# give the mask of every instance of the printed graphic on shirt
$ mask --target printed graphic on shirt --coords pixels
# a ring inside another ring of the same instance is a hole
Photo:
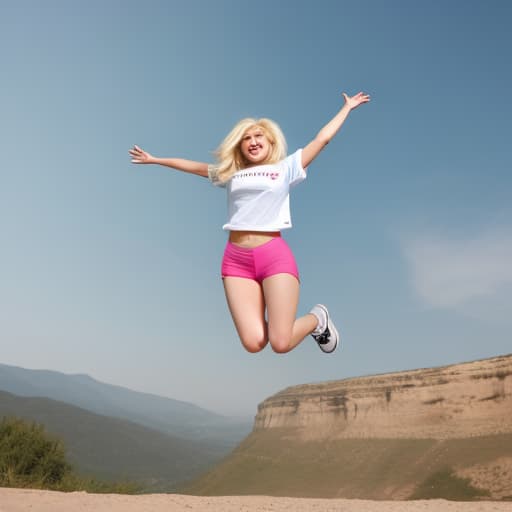
[[[222,228],[227,230],[277,231],[281,229],[292,227],[289,203],[289,188],[305,180],[306,174],[301,164],[301,157],[302,149],[298,151],[279,162],[241,170],[235,173],[226,184],[228,204],[228,221]]]
[[[254,172],[248,171],[240,171],[234,175],[232,179],[238,179],[254,177],[264,177],[268,178],[272,180],[276,180],[280,175],[280,171],[258,171]]]

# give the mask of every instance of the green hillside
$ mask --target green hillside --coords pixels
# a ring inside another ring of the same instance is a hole
[[[473,499],[486,490],[473,489],[468,482],[456,477],[453,471],[480,463],[486,463],[504,457],[512,457],[512,434],[460,439],[437,440],[433,439],[345,439],[317,442],[296,441],[290,429],[271,429],[254,432],[223,462],[181,491],[198,495],[263,495],[301,497],[387,499],[428,498],[442,497],[448,499]],[[445,487],[432,488],[429,482],[436,482],[441,476]],[[502,478],[511,478],[505,474]]]
[[[178,483],[191,479],[220,459],[226,453],[215,445],[204,442],[196,442],[165,434],[128,421],[96,414],[64,403],[42,398],[27,398],[0,391],[0,419],[4,417],[17,417],[36,422],[45,426],[46,430],[64,441],[67,458],[77,472],[100,479],[115,481],[126,480],[140,482],[146,490],[173,490]]]

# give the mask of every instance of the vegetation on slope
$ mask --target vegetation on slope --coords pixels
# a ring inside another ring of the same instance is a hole
[[[0,416],[15,417],[44,425],[47,432],[63,440],[67,450],[66,455],[70,463],[80,474],[104,481],[126,480],[139,482],[146,490],[155,492],[175,490],[178,483],[194,478],[218,461],[224,453],[213,449],[211,443],[194,442],[147,428],[141,425],[117,418],[102,416],[71,405],[44,398],[20,397],[0,391]]]
[[[383,499],[407,499],[428,496],[427,487],[430,492],[446,499],[475,499],[488,494],[485,489],[474,489],[466,479],[459,478],[445,468],[467,468],[503,457],[512,457],[512,435],[506,434],[459,439],[335,439],[328,441],[306,441],[294,436],[290,429],[272,429],[253,432],[230,456],[212,470],[179,491],[199,495],[266,495],[300,497]],[[440,485],[444,479],[446,485]]]
[[[3,418],[0,424],[0,486],[59,490],[64,491],[117,492],[131,493],[136,491],[136,486],[132,484],[118,484],[101,482],[91,479],[84,479],[75,474],[65,456],[65,448],[62,441],[46,433],[44,427],[34,422],[30,423],[18,418]]]
[[[416,488],[410,499],[442,499],[458,501],[470,501],[484,497],[489,497],[490,493],[486,490],[477,488],[470,484],[470,478],[462,478],[457,476],[452,468],[447,467],[439,470],[433,473]]]

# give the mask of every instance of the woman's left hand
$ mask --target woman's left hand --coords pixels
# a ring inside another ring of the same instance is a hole
[[[370,97],[369,95],[362,92],[360,92],[355,95],[351,97],[349,97],[346,93],[342,93],[345,100],[345,105],[349,107],[350,110],[354,109],[360,105],[364,103],[366,103],[370,101]]]

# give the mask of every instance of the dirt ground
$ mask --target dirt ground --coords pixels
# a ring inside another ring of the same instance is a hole
[[[182,512],[357,512],[512,512],[512,503],[487,501],[479,502],[454,502],[442,500],[414,501],[377,501],[334,499],[313,499],[279,498],[262,496],[224,497],[202,497],[165,494],[141,495],[137,496],[88,494],[84,492],[65,493],[19,489],[0,488],[0,512]]]

